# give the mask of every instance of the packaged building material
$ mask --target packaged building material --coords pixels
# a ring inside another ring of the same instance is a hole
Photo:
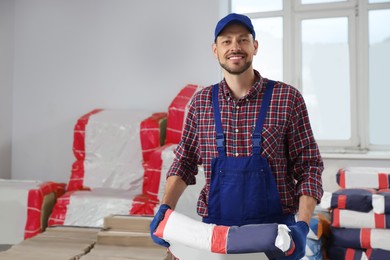
[[[181,243],[187,246],[215,253],[224,254],[239,254],[248,253],[265,252],[270,259],[291,255],[295,247],[288,229],[287,225],[279,225],[275,223],[265,224],[237,226],[224,226],[212,224],[208,224],[194,220],[184,215],[169,209],[165,213],[164,218],[159,225],[154,233],[158,237],[162,238],[169,243]],[[263,234],[260,236],[255,236],[258,234]]]
[[[202,88],[197,85],[189,84],[182,88],[176,97],[172,101],[168,108],[168,118],[166,134],[166,143],[178,144],[180,141],[185,120],[190,102],[194,94]]]
[[[14,244],[18,243],[24,239],[32,237],[43,231],[46,228],[49,215],[56,201],[56,198],[60,196],[64,193],[65,185],[60,183],[22,180],[4,180],[0,179],[0,206],[1,210],[0,219],[0,244]]]
[[[390,214],[377,214],[373,211],[367,212],[360,212],[351,210],[343,209],[334,209],[332,212],[332,226],[340,228],[369,228],[390,229]]]
[[[383,189],[390,189],[390,168],[366,167],[346,167],[339,170],[336,176],[338,185],[342,188],[360,188]]]
[[[125,189],[138,187],[141,194],[143,174],[143,162],[148,160],[150,155],[157,147],[161,146],[165,133],[166,113],[152,113],[148,111],[126,110],[108,110],[96,109],[81,117],[77,122],[74,129],[74,138],[73,149],[76,160],[73,164],[71,175],[67,190],[74,190],[100,188],[112,188]]]
[[[99,227],[103,227],[104,219],[105,217],[113,214],[124,215],[130,214],[131,209],[133,202],[133,198],[138,194],[138,190],[105,189],[101,188],[97,188],[90,191],[72,191],[68,192],[58,200],[49,219],[49,226],[63,225],[70,226]]]
[[[163,146],[158,148],[151,154],[150,159],[145,165],[145,178],[144,182],[143,195],[138,196],[134,201],[131,213],[134,215],[154,215],[154,211],[158,209],[158,205],[161,201],[165,192],[166,179],[167,173],[175,157],[174,152],[177,145],[175,144],[166,144]],[[205,184],[204,170],[202,166],[198,166],[198,173],[196,177],[196,184],[188,186],[180,198],[176,210],[181,213],[185,214],[190,217],[195,219],[199,218],[196,212],[196,204],[201,190]]]
[[[332,228],[332,241],[333,245],[346,248],[376,249],[380,249],[390,251],[390,243],[387,241],[390,241],[390,229],[381,229],[359,228]]]

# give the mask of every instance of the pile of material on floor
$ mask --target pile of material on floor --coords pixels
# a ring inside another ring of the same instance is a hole
[[[340,187],[338,191],[332,193],[327,202],[332,211],[331,236],[331,242],[328,248],[328,252],[331,259],[390,259],[390,186],[390,169],[370,167],[350,167],[341,169],[337,174],[337,181]]]

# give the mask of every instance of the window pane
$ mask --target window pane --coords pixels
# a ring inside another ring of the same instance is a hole
[[[341,2],[345,2],[348,0],[301,0],[301,3],[304,4],[315,4],[326,3]]]
[[[369,3],[383,3],[390,2],[390,0],[369,0]]]
[[[231,2],[232,8],[232,12],[241,13],[266,12],[264,11],[277,11],[282,10],[282,0],[232,0]]]
[[[253,24],[256,32],[256,38],[259,43],[259,49],[257,54],[254,59],[253,64],[254,68],[260,72],[262,76],[275,80],[283,81],[283,19],[280,17],[276,17],[272,18],[266,18],[252,19]]]
[[[315,136],[318,140],[347,140],[351,138],[350,82],[348,34],[348,19],[345,17],[337,18],[311,19],[302,21],[302,90],[309,112],[311,122]]]
[[[369,91],[370,141],[371,144],[390,145],[390,136],[389,132],[390,126],[390,120],[387,119],[389,110],[388,105],[390,98],[389,76],[390,60],[390,10],[378,10],[369,12]]]

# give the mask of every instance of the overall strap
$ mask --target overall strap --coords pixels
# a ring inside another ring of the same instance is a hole
[[[225,139],[222,126],[218,98],[219,83],[216,84],[212,86],[212,102],[213,106],[214,116],[216,131],[216,139],[217,149],[219,156],[225,156],[226,152],[225,151]]]
[[[261,134],[263,127],[264,121],[267,113],[271,98],[275,82],[270,80],[268,80],[261,105],[260,111],[258,117],[255,128],[253,134],[252,142],[253,146],[253,150],[252,153],[260,155],[262,150],[261,146],[262,142],[261,138]]]

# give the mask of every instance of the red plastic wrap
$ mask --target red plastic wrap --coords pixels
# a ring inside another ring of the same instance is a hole
[[[137,176],[141,179],[143,175],[142,161],[147,161],[151,153],[160,146],[165,138],[165,126],[167,114],[164,112],[151,114],[147,111],[119,110],[110,110],[96,109],[84,115],[78,120],[74,129],[74,142],[73,149],[76,159],[72,166],[71,174],[68,185],[67,191],[91,189],[103,187],[127,189],[126,185],[130,182],[135,183]],[[142,183],[141,181],[138,186],[141,187]],[[126,178],[126,182],[121,180]]]
[[[188,84],[184,87],[174,99],[171,103],[168,109],[168,116],[166,136],[166,143],[171,143],[178,144],[181,138],[183,126],[186,115],[186,108],[190,101],[193,96],[198,89],[197,85]]]
[[[79,118],[74,128],[74,129],[73,152],[77,160],[84,160],[85,158],[85,129],[89,119],[91,115],[101,112],[104,109],[95,109],[90,112],[86,114]]]
[[[161,127],[162,121],[166,119],[168,113],[154,113],[153,115],[146,119],[141,122],[140,131],[141,145],[142,149],[143,159],[145,162],[149,160],[150,155],[159,147],[162,145],[161,138]]]
[[[71,195],[76,191],[70,191],[68,192],[67,192],[57,199],[57,201],[53,209],[48,222],[48,226],[52,226],[63,225],[65,220],[67,208],[69,204]]]
[[[28,200],[27,219],[25,227],[25,233],[24,238],[26,239],[32,237],[36,235],[42,231],[41,217],[43,201],[45,196],[49,194],[54,192],[57,197],[61,196],[65,190],[65,184],[62,183],[46,182],[41,184],[38,189],[31,189],[28,194]]]

